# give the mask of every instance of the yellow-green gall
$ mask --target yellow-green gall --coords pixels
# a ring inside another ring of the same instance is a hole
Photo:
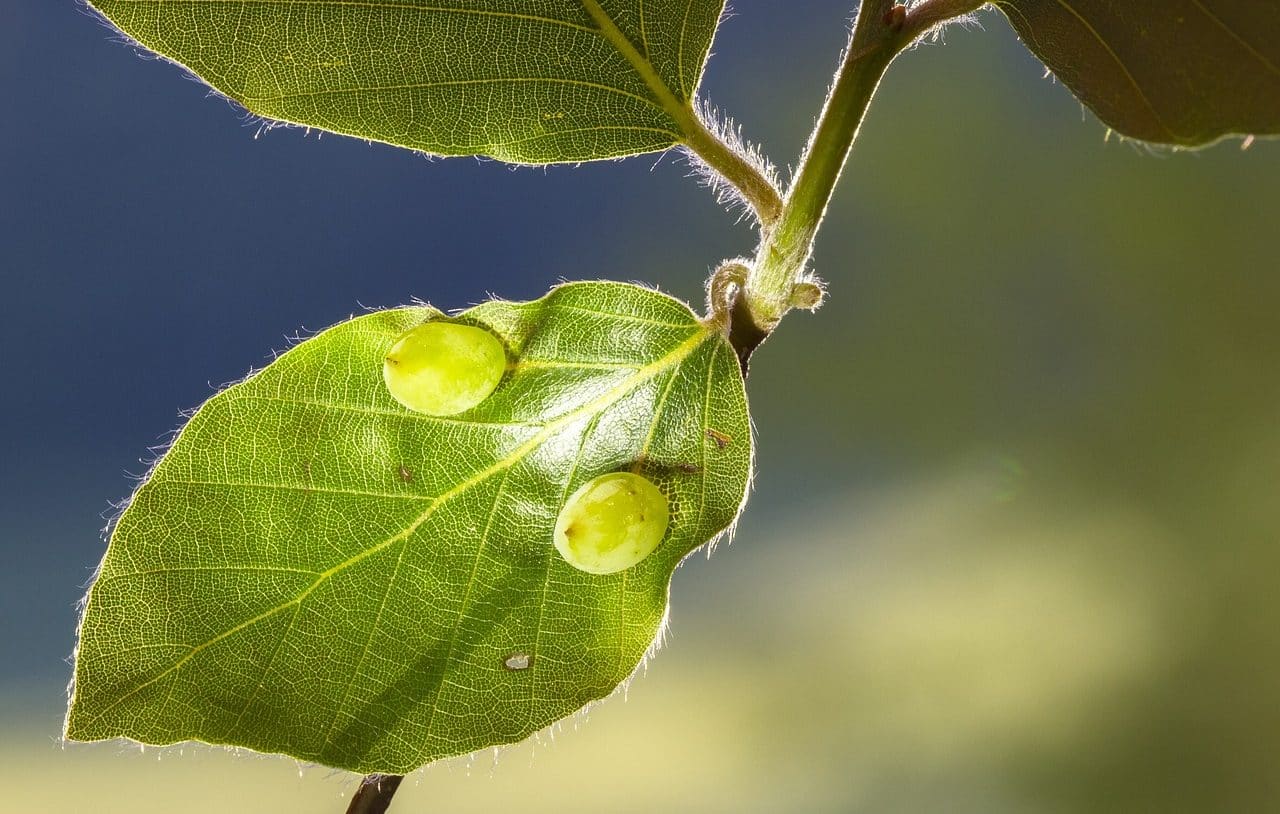
[[[561,556],[575,568],[593,574],[611,574],[630,568],[649,556],[664,538],[670,519],[667,497],[656,485],[642,476],[627,471],[600,476],[586,483],[570,496],[561,510],[554,529],[554,543]]]
[[[396,401],[411,410],[433,416],[449,416],[471,409],[488,397],[498,385],[506,370],[506,354],[502,343],[491,333],[478,327],[446,322],[429,322],[411,329],[399,337],[384,359],[383,378],[389,392]]]

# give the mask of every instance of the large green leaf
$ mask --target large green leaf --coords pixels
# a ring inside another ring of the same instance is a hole
[[[513,162],[540,163],[589,160],[666,149],[683,139],[689,109],[725,0],[360,0],[91,0],[103,15],[142,45],[179,63],[257,115],[445,155],[486,155]]]
[[[567,284],[532,303],[489,302],[457,318],[492,330],[508,347],[510,370],[494,394],[471,411],[446,419],[411,413],[388,396],[381,378],[382,360],[398,334],[440,314],[424,307],[391,310],[353,319],[298,345],[253,377],[215,396],[196,413],[120,517],[84,612],[67,735],[80,741],[124,737],[155,745],[191,739],[244,746],[359,772],[404,773],[434,759],[519,740],[610,692],[630,675],[655,640],[666,615],[669,579],[682,558],[723,531],[737,515],[750,477],[751,441],[742,379],[732,347],[680,302],[641,287],[611,283]],[[571,568],[553,546],[553,526],[566,495],[603,472],[638,470],[663,488],[673,510],[668,534],[652,555],[627,571],[600,577]]]
[[[1280,3],[1275,0],[999,0],[995,3],[1007,16],[1026,45],[1106,124],[1123,135],[1153,142],[1185,146],[1199,146],[1230,134],[1280,134]]]

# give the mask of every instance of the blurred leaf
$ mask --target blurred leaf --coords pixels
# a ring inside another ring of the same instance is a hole
[[[1203,145],[1229,134],[1280,134],[1280,3],[1268,0],[1001,0],[995,3],[1005,13],[1025,44],[1108,126],[1126,136],[1153,142],[1185,146]]]
[[[734,351],[680,302],[641,287],[611,283],[563,285],[535,303],[483,303],[458,319],[496,332],[514,360],[504,381],[480,406],[448,419],[409,413],[389,397],[381,378],[382,358],[401,332],[440,314],[426,308],[397,309],[353,319],[295,347],[261,372],[211,399],[194,416],[119,520],[84,614],[67,736],[80,741],[124,737],[151,744],[194,739],[279,753],[353,771],[404,773],[434,759],[516,741],[608,694],[631,673],[654,641],[666,611],[669,579],[679,560],[723,531],[740,510],[749,477],[751,444],[743,385]],[[664,489],[673,513],[667,536],[651,556],[626,571],[602,577],[575,570],[555,552],[552,528],[565,497],[590,478],[618,470],[638,470]]]
[[[693,97],[723,6],[723,0],[549,0],[516,4],[492,0],[365,0],[94,0],[93,5],[137,42],[181,64],[250,111],[261,116],[444,155],[488,155],[505,161],[536,164],[597,159],[666,149],[683,139],[679,118]]]

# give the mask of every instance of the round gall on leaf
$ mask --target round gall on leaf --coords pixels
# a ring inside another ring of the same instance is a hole
[[[670,517],[667,498],[657,486],[642,476],[628,472],[618,472],[604,475],[587,482],[568,499],[560,511],[554,531],[555,546],[565,560],[577,569],[594,574],[611,574],[630,568],[643,560],[655,549],[665,536]]]
[[[505,372],[506,356],[502,343],[485,329],[447,322],[429,322],[411,329],[399,337],[384,359],[383,376],[387,389],[396,401],[411,410],[433,416],[447,416],[457,414],[476,406],[493,392]]]

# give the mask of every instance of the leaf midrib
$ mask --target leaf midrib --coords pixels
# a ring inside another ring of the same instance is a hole
[[[678,126],[685,138],[699,129],[696,118],[688,102],[680,100],[657,72],[650,60],[635,47],[597,0],[579,0],[585,9],[599,27],[599,31],[630,64],[653,94],[656,100]],[[683,34],[680,42],[683,49]]]

